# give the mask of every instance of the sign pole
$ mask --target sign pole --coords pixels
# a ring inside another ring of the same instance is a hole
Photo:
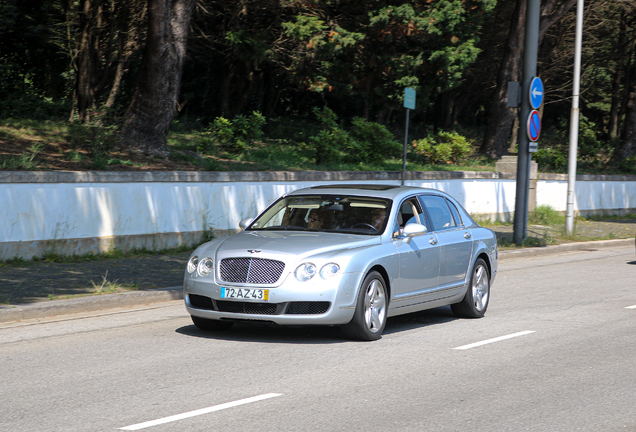
[[[405,132],[404,145],[403,160],[402,173],[401,184],[403,187],[405,183],[406,171],[406,165],[407,151],[408,139],[409,121],[409,117],[410,109],[406,107],[406,121]]]
[[[527,0],[526,25],[524,47],[524,60],[522,89],[523,101],[522,99],[520,119],[527,119],[531,111],[530,88],[537,68],[539,24],[540,18],[540,0]],[[528,135],[520,132],[517,168],[517,176],[514,221],[513,242],[519,246],[527,238],[527,226],[530,170],[531,156]]]

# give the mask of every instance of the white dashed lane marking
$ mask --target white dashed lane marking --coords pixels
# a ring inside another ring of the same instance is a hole
[[[520,332],[487,340],[466,345],[454,348],[454,349],[459,350],[464,350],[473,348],[509,339],[534,333],[536,331],[523,331]]]
[[[120,428],[120,430],[138,430],[158,425],[185,419],[226,409],[267,399],[275,397],[282,396],[282,394],[270,393],[222,404],[184,413],[146,422]]]

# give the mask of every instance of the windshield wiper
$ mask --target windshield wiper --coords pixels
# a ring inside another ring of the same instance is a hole
[[[290,230],[295,231],[305,231],[308,229],[303,227],[291,225],[286,225],[288,226],[273,226],[262,228],[258,228],[255,230],[259,230],[286,231]]]

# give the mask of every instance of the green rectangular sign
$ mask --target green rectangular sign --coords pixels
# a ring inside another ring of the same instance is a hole
[[[414,110],[415,108],[416,90],[411,87],[407,87],[409,88],[405,88],[404,99],[404,107],[410,109]]]

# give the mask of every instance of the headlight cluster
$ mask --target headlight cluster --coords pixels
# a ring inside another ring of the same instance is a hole
[[[317,269],[315,265],[311,263],[303,263],[297,267],[294,273],[295,276],[299,281],[304,282],[309,280],[313,278],[317,273]],[[325,279],[334,277],[339,274],[340,268],[338,264],[334,263],[328,263],[321,268],[320,272],[320,276]]]
[[[208,257],[199,260],[198,256],[192,256],[188,262],[187,267],[188,273],[192,274],[196,272],[201,276],[207,276],[213,271],[214,267],[214,262],[212,258]]]

